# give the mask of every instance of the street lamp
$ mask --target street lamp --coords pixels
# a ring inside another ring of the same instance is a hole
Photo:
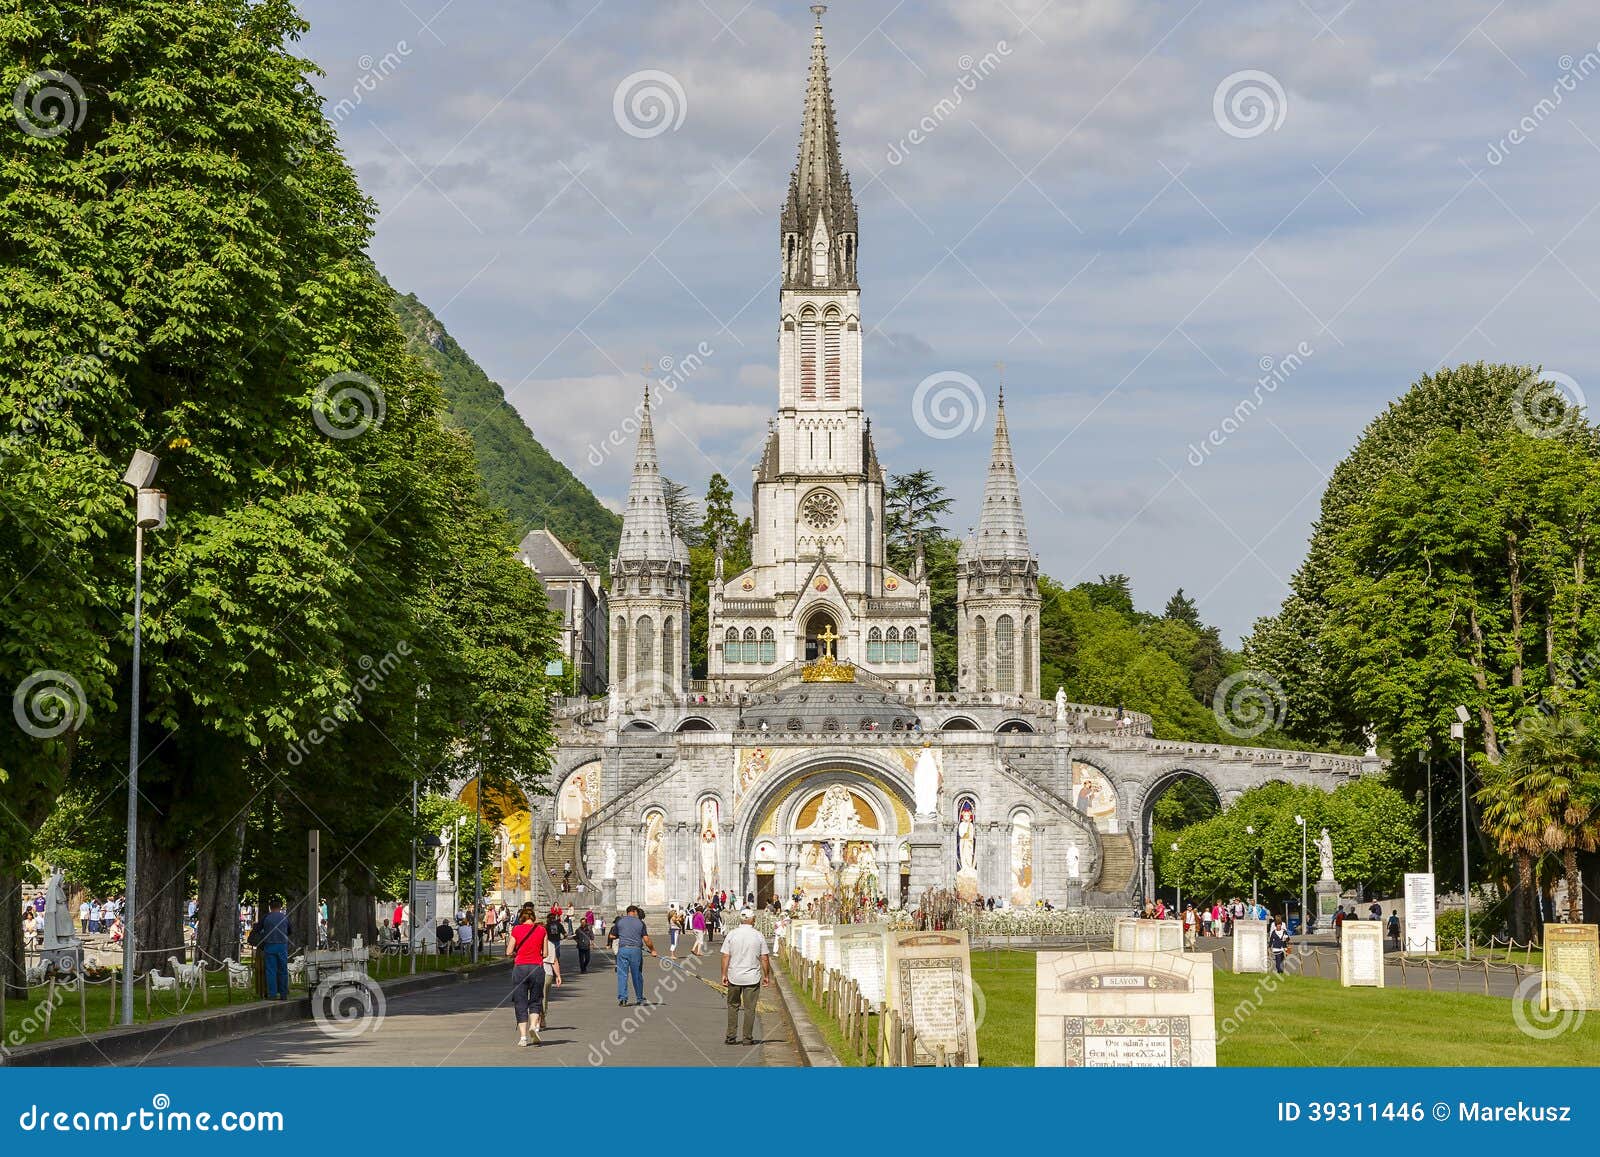
[[[124,923],[122,1024],[131,1026],[134,1017],[133,980],[135,966],[138,790],[141,653],[142,643],[142,581],[143,537],[145,529],[162,529],[166,522],[166,495],[153,487],[160,460],[149,452],[135,451],[122,480],[134,493],[136,506],[134,611],[131,675],[130,748],[129,759],[124,907],[128,917]]]
[[[1451,725],[1451,737],[1460,742],[1460,782],[1462,821],[1462,858],[1464,914],[1465,959],[1471,961],[1470,886],[1468,852],[1468,812],[1466,788],[1465,729],[1471,714],[1465,706],[1458,704],[1455,709],[1458,721]]]
[[[1251,855],[1252,877],[1252,910],[1258,906],[1258,851],[1252,840]],[[1254,837],[1256,831],[1252,825],[1247,825],[1247,835]]]
[[[1174,865],[1174,875],[1176,894],[1176,906],[1180,921],[1182,920],[1181,887],[1181,877],[1178,872],[1176,862]],[[1179,843],[1173,842],[1170,846],[1170,850],[1174,853],[1179,852]]]
[[[1424,759],[1425,767],[1427,819],[1426,827],[1427,835],[1427,871],[1430,876],[1434,873],[1434,857],[1431,768],[1431,741],[1424,741],[1421,753]]]
[[[1300,912],[1302,919],[1301,935],[1309,935],[1310,931],[1306,910],[1307,896],[1307,865],[1306,820],[1301,814],[1295,814],[1295,821],[1302,833],[1302,883],[1300,895]]]
[[[408,900],[408,910],[410,917],[409,941],[410,945],[410,970],[413,975],[416,970],[416,960],[419,944],[416,914],[417,853],[418,845],[416,834],[418,818],[418,787],[414,762],[411,790],[411,818],[412,822],[411,859]],[[415,693],[414,714],[413,760],[419,740],[420,701],[428,696],[429,686],[425,684],[418,686]],[[437,897],[435,892],[435,907]]]

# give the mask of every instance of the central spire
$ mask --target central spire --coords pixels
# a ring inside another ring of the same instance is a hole
[[[827,7],[819,3],[811,9],[816,14],[798,154],[781,219],[785,288],[856,288],[855,262],[857,218],[849,177],[842,164],[821,19]]]
[[[1009,435],[1002,384],[999,394],[990,463],[982,507],[976,533],[970,545],[971,554],[979,558],[1026,559],[1030,557],[1029,542]]]

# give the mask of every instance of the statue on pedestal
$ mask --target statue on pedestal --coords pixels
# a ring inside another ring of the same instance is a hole
[[[931,751],[929,743],[925,741],[913,771],[913,783],[915,803],[916,818],[936,818],[942,776],[936,760]]]
[[[1055,709],[1055,719],[1057,723],[1065,723],[1067,719],[1067,703],[1063,687],[1059,685],[1054,697]]]
[[[1331,838],[1327,828],[1323,827],[1317,841],[1317,847],[1320,863],[1321,874],[1320,879],[1324,881],[1331,881],[1335,879],[1333,869],[1333,851]]]
[[[450,846],[453,833],[448,827],[440,831],[440,844],[435,853],[436,867],[436,881],[447,882],[451,880],[450,867]]]
[[[72,915],[68,908],[65,892],[63,871],[58,868],[53,871],[47,887],[44,932],[41,947],[45,949],[71,948],[79,943],[73,926]]]
[[[608,843],[605,848],[603,880],[614,881],[616,877],[617,856],[614,845]]]
[[[1075,881],[1080,878],[1080,852],[1076,843],[1068,846],[1066,860],[1068,879]]]

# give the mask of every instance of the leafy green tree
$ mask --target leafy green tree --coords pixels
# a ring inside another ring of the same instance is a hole
[[[930,549],[933,542],[946,539],[946,529],[941,520],[947,515],[954,500],[948,497],[929,469],[921,469],[907,474],[891,475],[884,495],[886,548],[891,566],[903,572],[910,571],[918,540],[922,541],[925,550]]]
[[[1168,601],[1164,610],[1164,619],[1181,623],[1187,626],[1197,633],[1204,629],[1195,601],[1185,595],[1181,586]]]

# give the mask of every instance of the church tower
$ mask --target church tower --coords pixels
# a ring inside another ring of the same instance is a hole
[[[778,328],[778,409],[753,475],[751,567],[710,586],[707,671],[714,690],[741,691],[774,677],[798,677],[801,666],[826,656],[848,663],[908,695],[932,694],[933,680],[929,585],[919,569],[897,570],[885,559],[884,482],[864,408],[860,292],[857,272],[858,212],[841,154],[821,19],[826,6],[816,4],[797,158],[780,214],[780,290]]]
[[[630,700],[658,694],[682,695],[688,681],[689,589],[690,560],[687,547],[670,523],[665,480],[660,473],[647,387],[640,410],[637,449],[617,555],[610,561],[610,673],[613,687]]]
[[[991,458],[978,526],[959,551],[957,568],[959,691],[974,693],[990,692],[1039,697],[1039,626],[1038,560],[1031,554],[1008,431],[1002,385],[999,393]]]

